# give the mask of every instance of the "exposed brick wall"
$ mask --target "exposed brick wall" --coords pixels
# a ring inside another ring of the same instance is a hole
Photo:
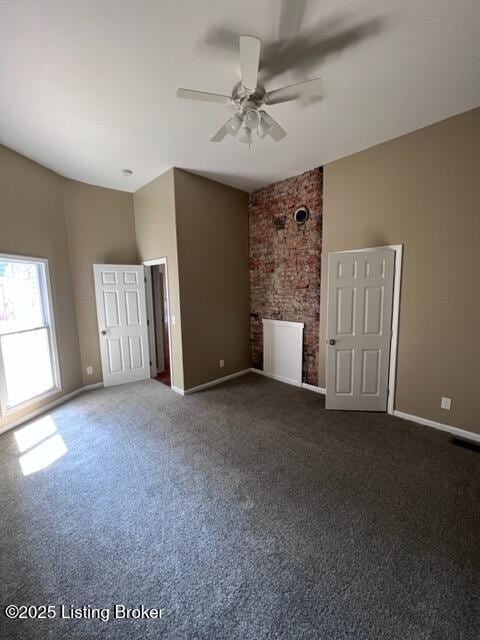
[[[314,385],[318,384],[319,318],[320,298],[320,268],[322,232],[323,169],[318,168],[261,189],[251,194],[249,204],[250,278],[251,294],[251,342],[253,367],[263,368],[263,343],[262,318],[304,322],[304,346],[303,381]],[[311,214],[305,225],[298,226],[291,216],[300,205],[307,205]]]

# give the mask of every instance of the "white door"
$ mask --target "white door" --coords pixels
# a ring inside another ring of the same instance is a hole
[[[133,265],[103,265],[95,264],[94,273],[97,313],[104,386],[108,386],[150,378],[150,370],[145,292],[144,267]]]
[[[366,251],[341,252],[329,254],[328,267],[327,363],[326,374],[326,409],[378,411],[386,411],[388,394],[388,380],[391,334],[395,251],[387,249],[375,249]]]

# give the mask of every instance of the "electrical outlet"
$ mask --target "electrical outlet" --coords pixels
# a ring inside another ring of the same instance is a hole
[[[223,368],[224,366],[224,361],[225,360],[221,359],[219,364],[220,368]]]
[[[450,410],[451,408],[451,402],[452,402],[451,398],[443,397],[442,396],[441,403],[441,408],[443,409]]]
[[[87,365],[86,370],[87,375],[93,375],[93,368],[92,366],[88,366]]]

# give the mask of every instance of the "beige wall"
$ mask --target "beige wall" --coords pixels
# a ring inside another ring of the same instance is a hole
[[[138,256],[140,262],[166,257],[168,264],[168,284],[171,315],[175,316],[175,325],[171,327],[171,333],[173,352],[171,360],[172,376],[172,385],[184,390],[183,356],[182,351],[182,321],[180,309],[180,294],[178,270],[177,241],[174,186],[174,170],[171,169],[142,188],[134,194],[135,225]]]
[[[69,259],[63,204],[63,179],[54,173],[16,153],[0,145],[0,252],[47,258],[49,262],[62,384],[62,392],[41,402],[32,404],[24,410],[11,414],[6,418],[0,418],[0,429],[10,423],[65,394],[82,386],[79,348],[73,298],[71,271]]]
[[[85,184],[77,181],[64,180],[64,201],[72,271],[83,380],[84,386],[102,381],[102,377],[93,275],[93,263],[123,264],[137,264],[133,203],[132,194]],[[86,366],[93,366],[93,375],[86,375]]]
[[[182,324],[185,389],[190,388],[250,367],[248,237],[248,194],[238,190],[175,168],[175,196]],[[219,367],[220,358],[225,361],[224,369]]]
[[[67,180],[6,148],[0,146],[0,252],[49,258],[63,388],[59,396],[101,379],[91,265],[95,262],[129,263],[168,257],[171,313],[177,318],[173,331],[173,383],[180,388],[188,388],[249,367],[247,194],[178,169],[168,171],[133,195],[134,215],[131,195]],[[327,252],[388,244],[404,244],[404,251],[396,399],[396,410],[480,432],[480,342],[477,334],[480,324],[479,251],[480,229],[480,108],[327,165],[325,169],[322,276],[322,292],[326,292]],[[321,312],[319,385],[324,386],[326,295],[321,293]],[[1,420],[0,428],[56,398],[51,398]],[[453,398],[451,412],[440,409],[441,396]],[[94,376],[81,376],[88,364],[94,367]],[[219,369],[219,359],[225,359],[225,369]]]
[[[247,194],[180,170],[170,170],[133,195],[68,180],[5,148],[0,148],[1,175],[0,212],[1,229],[0,251],[49,258],[51,273],[63,390],[58,396],[102,380],[92,267],[94,263],[133,263],[166,256],[168,260],[171,314],[177,318],[172,330],[173,354],[172,371],[174,384],[182,390],[249,367],[248,236]],[[0,428],[22,416],[20,412],[0,421]],[[56,398],[52,397],[43,403],[32,404],[23,413],[28,413]],[[93,366],[93,375],[86,375],[86,366]],[[220,370],[219,359],[225,360],[225,367]]]
[[[0,419],[0,428],[83,386],[102,381],[92,267],[94,262],[120,263],[133,263],[137,262],[133,206],[133,198],[131,194],[89,185],[63,178],[7,148],[0,146],[0,252],[48,258],[50,270],[62,384],[62,392]],[[85,366],[93,366],[95,372],[90,377],[86,375]]]
[[[324,387],[327,253],[333,251],[400,243],[404,245],[397,380],[395,409],[480,433],[480,267],[480,109],[476,109],[325,166],[320,350],[320,385]],[[451,411],[441,410],[440,403],[442,395],[453,398]]]
[[[177,320],[172,328],[173,364],[173,384],[181,389],[187,389],[250,367],[249,340],[248,226],[248,197],[245,193],[178,169],[172,169],[145,186],[134,194],[135,223],[138,253],[141,262],[167,256],[170,311]],[[220,359],[225,360],[225,368],[218,367]]]

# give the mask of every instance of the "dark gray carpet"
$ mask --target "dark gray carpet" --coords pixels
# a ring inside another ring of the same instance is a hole
[[[10,621],[0,612],[1,639],[88,638],[134,639],[139,638],[254,640],[271,639],[435,639],[479,639],[480,597],[480,454],[451,445],[449,435],[380,414],[325,412],[322,396],[252,374],[183,399],[155,380],[90,392],[56,409],[51,415],[69,451],[45,470],[23,477],[14,431],[0,437],[0,484],[1,603],[109,606],[115,603],[163,607],[164,619],[139,621],[59,620]]]

